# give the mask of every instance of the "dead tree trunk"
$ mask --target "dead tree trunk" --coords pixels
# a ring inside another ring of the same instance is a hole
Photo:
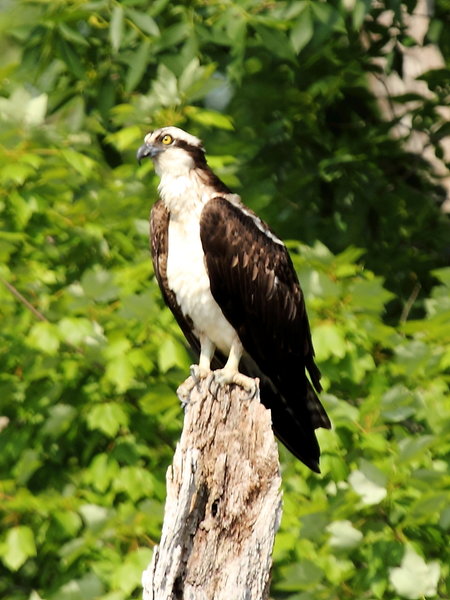
[[[281,501],[278,453],[271,426],[270,412],[260,403],[258,386],[254,397],[238,386],[217,386],[212,374],[196,384],[191,377],[179,388],[178,395],[186,407],[184,427],[172,464],[167,473],[167,496],[161,542],[155,549],[151,563],[143,574],[144,600],[267,600],[269,592],[272,547],[281,516]]]

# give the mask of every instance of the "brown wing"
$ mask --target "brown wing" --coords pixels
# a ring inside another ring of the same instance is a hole
[[[169,287],[167,277],[168,237],[168,230],[170,214],[160,199],[153,205],[150,215],[150,229],[151,251],[155,275],[162,293],[165,302],[174,315],[177,322],[195,354],[198,356],[200,349],[199,341],[192,332],[192,323],[184,317],[180,307],[177,302],[175,294]]]
[[[276,242],[269,229],[263,230],[264,225],[258,218],[258,226],[249,210],[243,211],[223,198],[215,198],[206,204],[201,216],[201,237],[213,295],[227,318],[237,331],[247,351],[263,370],[282,386],[282,379],[294,370],[298,373],[300,367],[307,368],[316,389],[320,390],[320,373],[314,363],[311,335],[302,292],[289,255],[284,245]]]
[[[330,428],[330,422],[306,375],[307,369],[316,390],[320,391],[320,372],[315,364],[310,330],[302,292],[288,252],[283,244],[277,242],[267,226],[246,208],[241,208],[222,198],[215,198],[206,204],[202,212],[200,233],[213,296],[221,308],[225,316],[237,331],[246,352],[259,369],[273,384],[283,399],[284,407],[275,407],[279,414],[274,414],[274,403],[270,401],[275,431],[291,450],[298,445],[294,438],[302,434],[307,436],[311,445],[318,449],[313,430],[318,427]],[[286,422],[290,419],[297,420],[297,430]],[[304,461],[304,448],[295,452]]]

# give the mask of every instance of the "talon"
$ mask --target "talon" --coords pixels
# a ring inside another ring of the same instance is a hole
[[[257,384],[256,380],[241,373],[224,368],[214,371],[214,375],[216,380],[219,385],[235,384],[241,387],[251,395],[251,399],[255,396],[257,389]]]
[[[193,377],[190,377],[180,385],[177,389],[177,394],[180,400],[183,409],[185,410],[188,405],[190,401],[190,396],[192,391],[197,384]]]
[[[217,393],[220,386],[220,384],[216,379],[214,370],[211,374],[212,375],[208,385],[208,392],[215,398],[217,397]]]
[[[190,365],[190,373],[192,378],[195,382],[197,384],[200,378],[199,371],[199,366],[194,364],[192,365]]]
[[[253,383],[252,389],[248,390],[247,390],[249,394],[249,400],[251,400],[256,397],[258,392],[259,388],[260,381],[259,378],[250,378],[248,379],[252,379]]]
[[[194,364],[190,366],[190,373],[196,384],[198,384],[202,378],[203,379],[204,379],[212,372],[208,369],[202,368],[200,365]]]

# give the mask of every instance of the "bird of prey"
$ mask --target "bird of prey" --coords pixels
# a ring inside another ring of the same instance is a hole
[[[199,358],[195,372],[198,377],[205,377],[213,366],[216,381],[223,384],[234,383],[248,388],[249,378],[260,378],[260,400],[271,412],[273,429],[277,437],[292,453],[312,470],[318,472],[320,451],[315,432],[318,427],[331,428],[330,421],[316,394],[321,390],[320,372],[314,362],[314,353],[304,299],[296,273],[285,245],[255,213],[243,204],[239,196],[232,193],[208,166],[201,140],[177,127],[169,126],[148,133],[137,153],[138,161],[150,156],[160,180],[158,188],[160,197],[151,210],[150,221],[151,248],[155,274],[163,296],[194,352]]]

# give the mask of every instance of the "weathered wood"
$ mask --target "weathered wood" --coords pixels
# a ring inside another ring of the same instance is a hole
[[[174,460],[167,473],[167,496],[161,542],[154,552],[151,563],[143,574],[144,600],[266,600],[269,594],[271,560],[274,538],[281,516],[281,500],[278,452],[271,426],[270,412],[259,402],[259,389],[256,382],[254,395],[235,385],[218,386],[212,374],[196,383],[191,377],[177,391],[186,408],[183,432],[175,453]]]

